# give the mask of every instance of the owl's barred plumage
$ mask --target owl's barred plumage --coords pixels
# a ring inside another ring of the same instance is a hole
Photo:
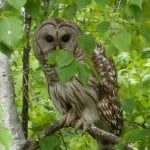
[[[48,89],[49,95],[56,107],[65,117],[64,118],[65,123],[69,124],[77,120],[77,126],[83,125],[83,127],[85,123],[93,124],[97,127],[120,136],[121,133],[123,121],[121,105],[118,97],[117,76],[115,66],[112,59],[106,57],[103,46],[99,44],[95,47],[93,54],[91,58],[92,61],[98,74],[102,80],[101,84],[94,74],[89,78],[88,84],[84,84],[79,80],[77,76],[72,77],[71,79],[64,84],[60,80],[58,76],[54,65],[47,64],[48,55],[58,47],[72,52],[74,56],[79,63],[83,63],[83,58],[86,57],[84,50],[80,47],[76,41],[77,36],[82,35],[81,29],[75,24],[67,20],[61,19],[50,19],[40,24],[35,33],[34,42],[34,51],[37,58],[41,64],[47,80],[48,85]],[[106,141],[101,140],[102,145],[102,149],[111,149]]]

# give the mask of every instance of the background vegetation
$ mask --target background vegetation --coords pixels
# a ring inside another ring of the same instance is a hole
[[[66,18],[73,21],[78,24],[87,35],[83,41],[81,40],[81,44],[90,46],[89,44],[92,40],[100,42],[104,44],[106,48],[106,53],[108,57],[113,57],[117,66],[118,74],[119,93],[124,112],[125,124],[122,139],[118,147],[120,150],[122,144],[128,142],[134,143],[136,147],[141,150],[150,150],[150,43],[150,9],[149,0],[56,0],[8,0],[0,10],[0,50],[10,57],[11,63],[11,68],[13,76],[15,89],[16,103],[20,115],[21,117],[22,105],[22,55],[27,39],[24,30],[24,12],[32,16],[32,22],[30,36],[30,43],[31,47],[30,56],[29,98],[29,115],[28,130],[29,132],[28,139],[36,139],[41,130],[45,128],[48,125],[59,119],[59,114],[49,99],[46,87],[46,82],[42,70],[33,53],[32,44],[33,35],[36,27],[42,20],[55,17]],[[68,129],[63,129],[52,136],[45,138],[40,142],[41,150],[60,150],[96,150],[97,146],[95,141],[87,134],[83,134],[79,131],[70,128]],[[4,127],[0,123],[0,143],[7,147],[10,143],[10,138],[3,137],[6,131],[3,131]],[[2,116],[2,112],[0,109],[0,116]]]

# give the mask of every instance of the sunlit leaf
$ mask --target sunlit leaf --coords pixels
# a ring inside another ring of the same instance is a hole
[[[9,46],[12,46],[18,42],[21,38],[23,34],[23,27],[22,23],[17,17],[11,16],[10,17],[4,18],[0,18],[0,40],[5,44]]]
[[[26,0],[7,0],[8,3],[15,8],[21,11],[21,9],[26,2]]]
[[[44,107],[40,106],[39,105],[37,110],[37,106],[32,107],[34,106],[30,107],[29,115],[30,119],[31,122],[32,120],[32,130],[36,131],[40,131],[40,130],[44,129],[44,127],[48,125],[50,123],[54,121],[55,121],[54,118],[55,113],[53,112],[47,111]],[[43,90],[41,86],[40,91],[41,92]]]
[[[8,131],[7,129],[0,125],[0,145],[4,145],[5,146],[7,150],[9,150],[11,142],[11,136]]]
[[[119,34],[118,34],[114,36],[113,35],[112,43],[115,47],[121,51],[129,51],[130,49],[131,39],[131,35],[127,32],[123,32]]]
[[[135,118],[135,121],[140,124],[144,123],[144,119],[143,116],[139,116]]]
[[[80,35],[82,36],[78,36],[77,41],[81,47],[85,50],[86,53],[91,54],[93,51],[95,47],[95,39],[90,35]]]

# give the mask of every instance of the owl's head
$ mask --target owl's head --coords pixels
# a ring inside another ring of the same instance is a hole
[[[77,50],[79,47],[76,39],[77,37],[78,36],[82,34],[82,32],[78,26],[74,23],[70,21],[62,19],[51,19],[43,22],[39,25],[35,33],[34,38],[34,51],[37,58],[42,62],[47,59],[48,54],[53,51],[57,49],[55,48],[61,49],[65,49],[71,52],[76,56]]]

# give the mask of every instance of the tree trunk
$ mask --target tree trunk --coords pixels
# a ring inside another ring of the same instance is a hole
[[[12,81],[10,73],[9,60],[9,59],[7,56],[0,52],[0,104],[2,107],[4,112],[3,121],[3,125],[8,129],[12,136],[12,143],[10,149],[11,150],[21,150],[25,143],[26,142],[25,139],[22,128],[17,112],[16,105],[15,107],[14,93]],[[1,150],[2,150],[1,146],[0,149]]]

